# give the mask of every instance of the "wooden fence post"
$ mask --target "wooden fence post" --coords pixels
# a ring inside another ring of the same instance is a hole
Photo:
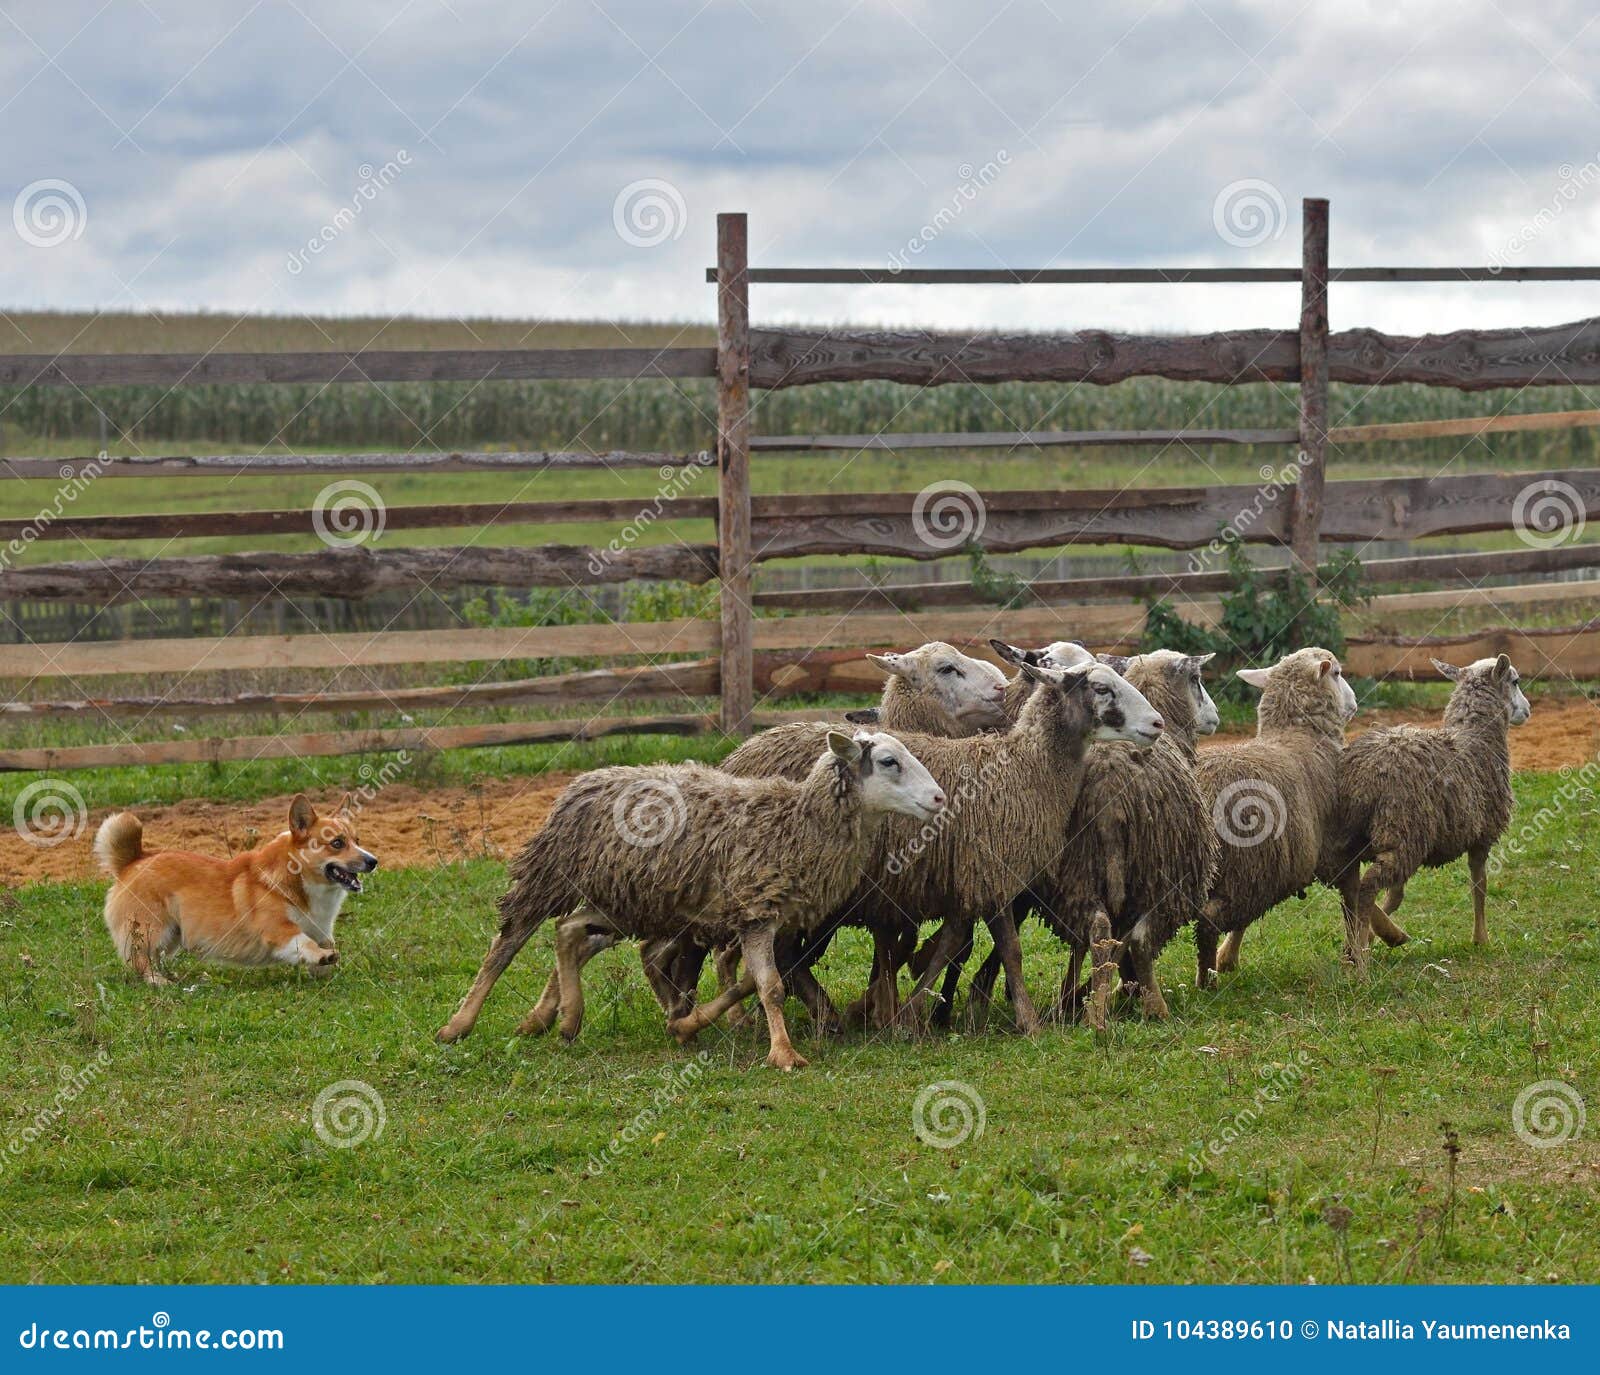
[[[1329,324],[1327,305],[1328,269],[1328,200],[1317,198],[1303,199],[1302,302],[1299,337],[1299,473],[1291,517],[1290,544],[1295,563],[1314,576],[1318,561],[1318,540],[1323,510],[1328,419],[1328,346]]]
[[[741,212],[717,216],[718,316],[718,455],[719,477],[718,533],[721,617],[721,727],[729,735],[748,734],[753,710],[752,535],[749,477],[750,435],[749,395],[750,349],[747,216]]]

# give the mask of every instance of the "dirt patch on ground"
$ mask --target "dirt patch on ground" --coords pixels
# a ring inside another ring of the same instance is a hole
[[[379,855],[385,867],[433,866],[478,857],[508,858],[537,830],[573,774],[561,773],[486,781],[475,789],[456,787],[424,790],[398,785],[388,787],[362,809],[357,825],[362,844]],[[279,797],[248,804],[200,801],[140,810],[149,848],[180,848],[219,856],[246,849],[280,832],[286,825],[288,798]],[[1580,698],[1536,703],[1531,721],[1510,733],[1513,767],[1520,771],[1544,771],[1583,764],[1600,756],[1600,706]],[[76,880],[98,876],[89,848],[94,831],[107,813],[102,809],[93,812],[78,839],[49,848],[32,847],[9,828],[0,831],[0,884]],[[1437,712],[1410,710],[1378,712],[1359,718],[1356,731],[1399,722],[1435,724]],[[1244,732],[1218,734],[1207,745],[1238,739]],[[338,797],[313,795],[318,805],[333,806]]]

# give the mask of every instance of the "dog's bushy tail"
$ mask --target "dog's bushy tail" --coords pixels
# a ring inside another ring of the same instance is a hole
[[[116,879],[131,865],[144,856],[142,841],[142,824],[132,812],[121,812],[106,819],[97,831],[93,846],[95,857],[109,878]]]

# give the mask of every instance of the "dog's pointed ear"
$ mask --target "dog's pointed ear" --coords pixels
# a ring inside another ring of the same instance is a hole
[[[353,814],[352,799],[352,795],[348,791],[344,795],[337,809],[338,813],[342,816],[348,818]]]
[[[290,804],[289,819],[291,832],[297,836],[303,836],[309,833],[316,820],[315,810],[309,799],[303,793],[295,795]]]

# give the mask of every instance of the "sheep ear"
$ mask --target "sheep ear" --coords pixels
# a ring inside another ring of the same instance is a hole
[[[310,832],[316,820],[315,810],[309,799],[303,794],[296,794],[290,803],[289,816],[290,829],[296,836],[302,836]]]
[[[1019,666],[1028,662],[1027,652],[1002,640],[995,638],[990,638],[988,642],[996,655],[1005,661]]]
[[[865,726],[878,725],[881,720],[881,711],[877,708],[865,708],[852,710],[845,713],[845,720],[853,724]]]
[[[1512,665],[1508,655],[1502,653],[1497,656],[1493,671],[1496,677],[1503,678],[1510,672]]]
[[[905,676],[907,672],[907,667],[902,656],[897,654],[880,655],[868,653],[865,657],[870,662],[892,676]]]
[[[1216,652],[1212,651],[1201,655],[1193,655],[1189,656],[1189,662],[1194,668],[1198,669],[1203,667],[1216,657]]]
[[[841,732],[830,730],[827,734],[827,746],[834,755],[847,763],[853,764],[859,760],[862,754],[863,746],[855,740]]]
[[[1438,672],[1446,679],[1454,682],[1460,680],[1463,670],[1438,659],[1429,659]]]
[[[1024,660],[1018,663],[1019,672],[1021,676],[1036,683],[1052,683],[1059,684],[1063,682],[1063,675],[1062,671],[1043,668],[1030,663]]]
[[[1258,668],[1236,669],[1236,677],[1251,686],[1264,691],[1270,679],[1270,670]]]
[[[1098,662],[1112,669],[1119,674],[1124,674],[1132,662],[1132,657],[1106,653],[1094,655]]]

